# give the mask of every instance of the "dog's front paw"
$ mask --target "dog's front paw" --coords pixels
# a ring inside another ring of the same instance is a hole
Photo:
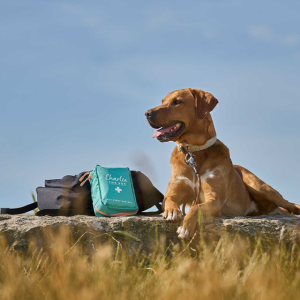
[[[174,208],[176,209],[165,209],[163,216],[167,221],[180,221],[182,218],[182,213],[180,209],[178,208]]]
[[[184,239],[189,237],[190,235],[188,231],[189,230],[187,230],[183,228],[185,227],[182,226],[178,227],[177,233],[179,238]]]
[[[179,227],[177,231],[178,237],[182,239],[187,239],[192,237],[196,230],[198,218],[198,208],[199,207],[195,206],[191,208],[188,213],[184,218],[182,226]]]

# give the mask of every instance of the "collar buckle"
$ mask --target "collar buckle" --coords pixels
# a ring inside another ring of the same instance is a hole
[[[186,152],[183,146],[181,145],[177,145],[177,149],[178,151],[183,153],[184,155]]]

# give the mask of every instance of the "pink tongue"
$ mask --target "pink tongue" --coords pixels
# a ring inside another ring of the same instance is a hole
[[[165,128],[155,131],[153,135],[152,134],[152,138],[155,138],[159,136],[164,134],[165,133],[170,131],[175,125],[172,125],[172,126]]]

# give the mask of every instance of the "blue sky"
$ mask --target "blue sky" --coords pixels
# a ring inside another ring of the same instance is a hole
[[[298,189],[300,177],[299,141],[300,91],[300,1],[218,1],[58,1],[0,0],[0,167],[0,207],[14,207],[31,202],[30,191],[43,184],[45,179],[59,178],[67,174],[74,174],[91,169],[97,164],[105,166],[126,166],[144,171],[161,191],[165,192],[171,170],[169,162],[174,143],[161,143],[151,138],[153,131],[145,121],[144,111],[159,104],[162,98],[172,90],[188,87],[200,88],[215,95],[220,102],[212,113],[219,139],[230,148],[232,161],[249,169],[280,192],[285,198],[293,202],[300,203]]]

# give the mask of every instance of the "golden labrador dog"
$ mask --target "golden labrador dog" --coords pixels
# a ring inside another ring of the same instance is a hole
[[[199,89],[186,88],[171,92],[162,100],[162,104],[149,110],[145,113],[150,126],[158,130],[152,135],[161,142],[174,141],[177,145],[172,154],[171,159],[172,172],[164,199],[164,218],[171,221],[181,220],[183,216],[179,205],[191,205],[197,197],[199,201],[196,205],[192,205],[177,232],[180,238],[187,238],[192,236],[196,229],[199,209],[204,217],[213,216],[239,215],[248,216],[271,214],[300,214],[300,206],[284,199],[279,193],[248,170],[240,166],[232,164],[228,148],[222,142],[216,138],[216,133],[210,112],[214,109],[219,101],[211,94]],[[186,162],[186,153],[189,159],[193,156],[197,166],[193,167]]]

